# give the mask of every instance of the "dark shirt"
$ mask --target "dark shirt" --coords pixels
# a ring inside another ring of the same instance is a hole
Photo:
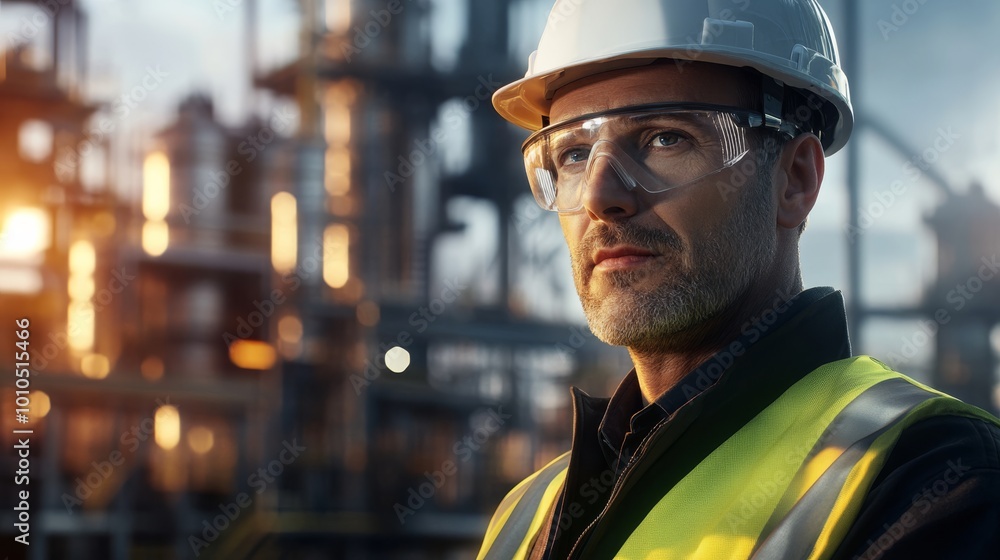
[[[551,529],[535,543],[545,543],[545,558],[566,558],[576,542],[599,545],[589,558],[611,557],[627,536],[587,530],[608,503],[613,483],[656,431],[658,440],[655,454],[645,449],[643,461],[655,462],[652,475],[616,497],[623,504],[613,513],[637,524],[652,505],[702,457],[797,381],[821,365],[851,356],[842,295],[829,288],[813,288],[790,298],[779,295],[771,309],[742,326],[740,338],[694,370],[653,403],[644,406],[635,371],[629,373],[610,399],[591,398],[574,387],[574,428],[573,451],[562,495],[551,513]],[[1000,428],[978,420],[946,415],[921,421],[905,430],[876,478],[854,524],[834,557],[847,559],[941,558],[1000,559]]]
[[[633,456],[639,445],[659,422],[668,420],[671,415],[706,387],[704,381],[699,382],[703,369],[699,367],[685,376],[682,380],[651,404],[643,407],[643,399],[635,370],[630,371],[613,395],[601,424],[600,433],[604,453],[609,465],[614,465],[619,473]],[[778,294],[768,309],[742,326],[740,336],[736,341],[740,348],[749,348],[769,332],[773,332],[789,319],[824,297],[834,294],[833,288],[813,288],[793,296]],[[836,355],[838,359],[850,357],[850,344],[845,332],[844,340],[837,340]],[[722,363],[717,355],[705,363],[719,362],[721,372]],[[734,348],[731,343],[727,348]]]

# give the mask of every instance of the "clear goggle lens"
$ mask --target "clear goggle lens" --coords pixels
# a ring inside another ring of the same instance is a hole
[[[757,112],[718,106],[683,104],[659,104],[617,110],[582,117],[542,129],[527,139],[522,148],[528,179],[536,201],[543,209],[565,213],[582,209],[584,191],[597,174],[613,171],[622,185],[630,191],[638,187],[650,193],[658,193],[690,184],[736,164],[749,152],[745,129],[762,125],[763,119]]]

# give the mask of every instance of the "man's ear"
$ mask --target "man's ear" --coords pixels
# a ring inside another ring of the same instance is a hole
[[[820,140],[813,134],[804,133],[786,143],[776,169],[777,201],[777,226],[789,229],[798,229],[805,221],[816,202],[825,172],[825,158]]]

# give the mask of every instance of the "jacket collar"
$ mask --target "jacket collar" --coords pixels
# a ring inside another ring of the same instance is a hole
[[[776,366],[795,368],[806,356],[796,356],[795,350],[805,347],[799,343],[802,339],[820,337],[833,361],[850,355],[846,316],[841,293],[830,288],[816,287],[794,295],[778,294],[770,308],[741,327],[741,336],[724,350],[705,361],[679,381],[675,387],[665,393],[654,403],[645,406],[634,367],[624,378],[611,398],[599,428],[602,451],[609,465],[615,465],[619,460],[628,458],[619,456],[628,435],[646,433],[661,420],[669,418],[679,408],[713,385],[731,369],[737,369],[737,363],[744,355],[756,352],[755,344],[766,337],[786,338],[789,351],[773,356]],[[804,328],[790,329],[784,328],[790,320],[802,313],[812,314],[822,310],[837,316],[835,325],[819,325],[807,321]],[[832,326],[836,327],[837,331],[827,331]],[[594,410],[593,403],[586,408]]]
[[[745,342],[745,349],[738,356],[732,351],[718,353],[683,378],[681,382],[657,401],[644,408],[634,370],[629,372],[611,399],[590,397],[578,388],[573,387],[574,419],[572,452],[561,497],[553,512],[554,522],[538,544],[551,557],[566,557],[577,538],[606,505],[613,491],[606,481],[616,479],[617,448],[607,455],[604,450],[615,446],[604,443],[604,431],[619,421],[619,435],[629,432],[632,416],[641,409],[647,411],[653,424],[644,440],[655,436],[655,445],[643,447],[642,455],[669,455],[680,473],[698,463],[697,453],[710,451],[715,442],[738,429],[741,424],[761,410],[789,386],[823,364],[851,356],[843,294],[830,288],[815,288],[779,301],[772,314],[767,313],[742,329],[741,341]],[[673,444],[694,426],[706,434],[701,440],[706,448],[689,454],[670,452]],[[641,513],[642,505],[632,509],[626,504],[617,516],[622,519]],[[631,498],[642,498],[624,488],[620,493]],[[661,477],[667,485],[674,472]],[[594,533],[607,530],[600,523]],[[609,547],[616,535],[607,535]],[[647,469],[649,461],[639,465]]]

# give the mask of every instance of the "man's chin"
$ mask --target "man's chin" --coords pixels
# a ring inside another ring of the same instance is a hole
[[[606,344],[614,346],[629,347],[629,348],[647,346],[651,340],[662,340],[672,333],[662,332],[656,326],[629,321],[625,321],[600,317],[588,317],[588,324],[593,335]]]
[[[600,340],[610,345],[619,346],[630,346],[639,341],[647,339],[655,329],[653,317],[649,316],[649,310],[634,298],[625,297],[620,290],[600,295],[593,295],[588,304],[584,304],[584,310],[591,332]]]
[[[596,313],[591,310],[585,310],[589,329],[596,338],[606,344],[614,346],[623,346],[627,347],[631,342],[629,335],[624,329],[620,321],[608,317],[602,313]]]
[[[606,272],[592,275],[589,279],[587,286],[589,297],[597,301],[602,301],[613,298],[626,301],[630,298],[643,297],[665,289],[664,282],[668,281],[663,278],[655,278],[650,275],[633,272]]]
[[[592,293],[583,306],[591,332],[599,339],[610,345],[632,347],[645,347],[662,344],[669,338],[695,327],[706,318],[695,311],[692,303],[677,294],[667,295],[660,293],[658,297],[650,297],[646,294],[631,291],[613,290],[614,291]]]

